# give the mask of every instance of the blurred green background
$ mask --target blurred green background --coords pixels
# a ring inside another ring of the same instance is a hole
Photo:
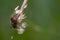
[[[60,0],[28,0],[28,6],[25,10],[25,13],[27,16],[26,22],[28,23],[28,26],[25,31],[24,34],[21,35],[17,34],[17,32],[13,30],[13,27],[12,29],[9,21],[10,16],[12,13],[15,7],[19,5],[20,7],[21,5],[23,1],[24,0],[0,0],[0,40],[60,40]],[[11,39],[11,36],[13,36],[13,39]]]

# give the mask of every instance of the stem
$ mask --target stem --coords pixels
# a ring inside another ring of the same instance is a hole
[[[25,8],[24,7],[26,6],[27,2],[27,0],[24,0],[20,10],[23,12],[23,11]]]

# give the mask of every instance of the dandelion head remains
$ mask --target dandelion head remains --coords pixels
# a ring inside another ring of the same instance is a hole
[[[10,17],[10,22],[13,28],[17,30],[18,34],[23,34],[27,25],[27,23],[25,22],[21,22],[24,21],[25,17],[26,18],[25,14],[23,14],[25,8],[27,8],[27,0],[24,0],[19,10],[19,6],[16,7],[13,12],[11,16]]]

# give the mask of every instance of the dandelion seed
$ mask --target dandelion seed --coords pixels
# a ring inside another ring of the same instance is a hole
[[[18,30],[17,28],[18,34],[23,34],[24,30],[24,29],[20,27]]]
[[[22,23],[21,27],[24,28],[28,27],[27,26],[27,23],[25,22],[23,23]]]
[[[11,36],[11,39],[13,39],[13,36]]]

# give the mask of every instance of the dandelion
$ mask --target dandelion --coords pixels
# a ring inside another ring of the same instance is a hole
[[[27,18],[26,17],[25,14],[23,14],[24,9],[27,7],[27,0],[24,0],[22,5],[20,9],[17,9],[20,7],[18,6],[15,8],[13,13],[10,18],[10,22],[13,28],[15,28],[18,32],[18,34],[23,34],[23,33],[25,29],[23,28],[26,28],[26,22],[23,22],[22,24],[23,19]]]

